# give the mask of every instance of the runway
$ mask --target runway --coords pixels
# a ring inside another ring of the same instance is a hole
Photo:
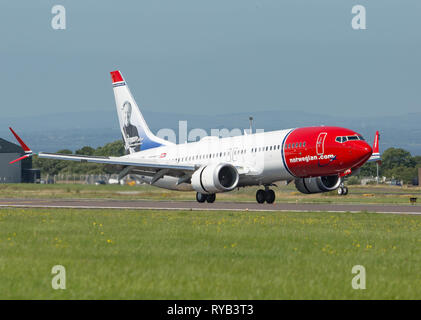
[[[294,212],[370,212],[396,214],[404,214],[421,215],[421,206],[417,205],[402,205],[360,204],[326,204],[304,203],[289,203],[259,204],[251,202],[230,202],[198,203],[195,201],[160,201],[138,200],[119,200],[97,199],[0,199],[0,207],[41,208],[68,208],[91,209],[129,209],[134,210],[138,209],[149,210],[208,210],[239,211],[265,211]]]

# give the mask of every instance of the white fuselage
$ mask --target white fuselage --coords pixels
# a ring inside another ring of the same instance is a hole
[[[237,187],[252,185],[268,184],[282,180],[290,180],[294,178],[285,167],[283,159],[283,142],[292,129],[275,131],[223,138],[208,136],[203,138],[198,142],[187,143],[183,144],[162,146],[131,154],[126,156],[131,159],[158,160],[162,163],[169,162],[188,165],[194,165],[199,167],[217,163],[228,163],[238,168],[243,174]],[[177,185],[178,178],[169,176],[165,176],[152,184],[155,186],[169,189],[180,190],[193,190],[191,184],[185,183]],[[149,183],[153,178],[149,176],[139,175],[140,180]]]

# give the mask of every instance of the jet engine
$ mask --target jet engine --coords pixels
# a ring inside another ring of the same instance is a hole
[[[239,180],[239,176],[238,172],[236,168],[230,164],[226,163],[220,163],[218,164],[214,164],[203,166],[194,172],[191,179],[191,183],[194,190],[201,193],[206,194],[210,194],[229,191],[234,189],[237,185]]]
[[[341,182],[341,178],[337,175],[331,176],[326,176],[306,178],[300,178],[295,180],[295,185],[298,191],[302,193],[308,194],[326,192],[331,191],[336,189],[340,186]]]

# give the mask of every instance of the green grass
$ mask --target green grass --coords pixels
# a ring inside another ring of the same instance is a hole
[[[421,299],[421,217],[367,213],[281,213],[180,211],[87,210],[65,209],[1,209],[0,217],[0,299],[262,299]],[[354,265],[363,265],[367,272],[367,290],[354,290],[351,286],[352,275],[351,270]],[[53,290],[51,268],[55,265],[64,265],[67,275],[67,290]]]
[[[0,184],[0,192],[1,198],[63,198],[70,199],[74,198],[107,199],[113,199],[132,200],[136,199],[159,200],[195,200],[195,192],[184,192],[167,190],[147,185],[134,186],[106,185],[60,184],[53,185],[29,184]],[[272,188],[276,191],[276,202],[311,203],[360,203],[409,204],[409,198],[414,196],[419,197],[421,203],[421,188],[410,187],[376,186],[349,186],[349,195],[340,197],[336,193],[336,191],[325,193],[308,195],[302,194],[296,190],[293,183],[287,186],[281,186]],[[231,202],[235,201],[248,202],[255,202],[255,193],[258,187],[249,187],[227,193],[217,194],[217,201],[224,201]]]

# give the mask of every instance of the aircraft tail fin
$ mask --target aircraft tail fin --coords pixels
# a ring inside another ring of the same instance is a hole
[[[130,91],[120,71],[117,70],[110,72],[112,80],[119,123],[125,147],[127,153],[132,153],[166,145],[172,144],[172,143],[156,136],[151,132]]]

